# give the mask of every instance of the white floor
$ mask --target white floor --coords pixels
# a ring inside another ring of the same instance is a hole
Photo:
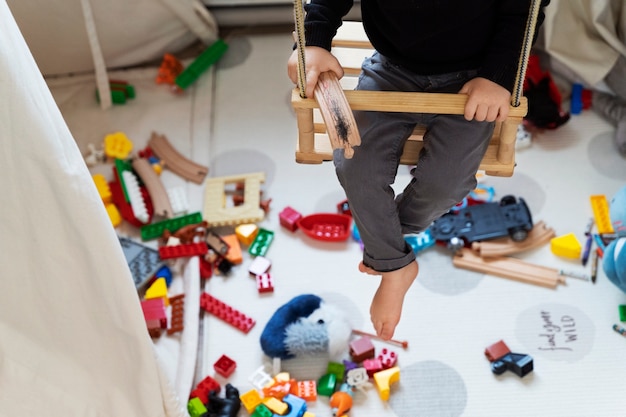
[[[298,294],[313,293],[344,310],[353,328],[369,331],[368,307],[378,279],[360,274],[356,268],[362,254],[356,242],[326,243],[312,240],[299,231],[293,233],[279,226],[278,213],[288,205],[305,215],[333,211],[344,197],[331,165],[297,165],[294,160],[296,121],[289,102],[292,85],[286,75],[286,62],[293,42],[290,33],[255,35],[234,33],[225,39],[231,47],[212,73],[201,78],[196,86],[182,96],[173,96],[165,87],[154,85],[155,68],[118,74],[136,85],[137,99],[103,113],[93,103],[92,81],[50,82],[53,93],[81,149],[86,152],[88,143],[99,144],[106,133],[124,130],[141,150],[153,131],[166,134],[183,154],[210,167],[210,176],[265,172],[264,198],[272,198],[270,213],[258,225],[276,233],[268,253],[276,291],[261,296],[247,270],[252,257],[244,252],[244,262],[226,276],[215,276],[207,282],[206,291],[256,320],[255,326],[247,335],[207,314],[200,353],[202,376],[211,375],[222,383],[230,382],[243,393],[253,388],[248,378],[261,366],[272,364],[261,350],[258,337],[275,310]],[[419,253],[420,275],[406,297],[402,320],[394,336],[409,343],[409,349],[388,346],[398,352],[401,380],[393,386],[389,402],[381,401],[374,387],[366,393],[357,392],[351,415],[376,417],[519,416],[615,417],[624,415],[626,404],[626,340],[611,329],[619,321],[618,305],[626,303],[626,296],[613,286],[600,271],[596,285],[573,279],[554,290],[453,268],[450,254],[440,248]],[[510,193],[525,198],[536,222],[542,220],[560,235],[573,233],[584,243],[584,229],[592,213],[589,196],[601,193],[609,198],[626,183],[626,161],[616,153],[611,140],[613,128],[588,110],[558,129],[535,136],[530,147],[518,151],[516,174],[510,178],[485,177],[484,184],[495,187],[497,198]],[[535,371],[522,379],[509,372],[501,376],[492,375],[483,349],[502,338],[514,352],[533,355]],[[526,261],[551,267],[589,273],[589,266],[553,255],[548,246],[520,255]],[[325,369],[327,358],[285,360],[282,367],[298,379],[317,379]],[[203,188],[165,172],[164,183],[187,187],[191,211],[202,211]],[[215,375],[211,365],[224,353],[237,362],[236,372],[227,379]],[[307,405],[318,416],[331,415],[327,397]],[[401,167],[397,182],[398,190],[409,180],[408,168]],[[175,379],[177,365],[170,359],[167,369]],[[137,234],[124,226],[119,234]],[[110,166],[93,169],[110,174]]]

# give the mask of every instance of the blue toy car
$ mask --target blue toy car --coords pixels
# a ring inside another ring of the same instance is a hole
[[[498,202],[492,202],[468,206],[455,212],[449,212],[433,222],[429,229],[435,240],[449,242],[456,239],[462,239],[466,245],[472,242],[510,236],[512,240],[517,242],[525,240],[533,227],[532,216],[524,200],[507,194]]]

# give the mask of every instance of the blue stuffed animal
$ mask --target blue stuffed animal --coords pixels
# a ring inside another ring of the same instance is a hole
[[[603,269],[609,280],[624,292],[626,293],[626,186],[617,192],[617,194],[610,200],[609,211],[611,220],[614,230],[618,237],[610,243],[604,251],[603,260]]]
[[[335,358],[343,352],[347,352],[351,331],[351,327],[342,311],[332,305],[326,303],[318,296],[311,294],[304,294],[295,297],[284,305],[278,308],[269,321],[263,331],[260,338],[261,348],[266,355],[272,358],[288,359],[305,356],[328,355]]]

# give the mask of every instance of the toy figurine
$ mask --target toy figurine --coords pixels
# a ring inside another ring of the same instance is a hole
[[[611,220],[616,237],[604,250],[603,261],[603,269],[609,280],[624,292],[626,293],[626,185],[617,192],[617,194],[610,200],[609,211]]]
[[[239,390],[230,384],[225,384],[225,395],[223,398],[219,396],[217,390],[211,391],[207,405],[208,412],[207,417],[237,417],[238,414],[241,407],[241,402],[239,396]]]

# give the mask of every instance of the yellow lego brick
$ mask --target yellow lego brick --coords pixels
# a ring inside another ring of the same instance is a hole
[[[122,221],[122,218],[120,213],[117,207],[113,204],[107,204],[105,207],[106,210],[109,218],[114,228],[120,225]]]
[[[390,388],[393,383],[399,381],[400,377],[400,371],[399,367],[393,367],[388,369],[374,373],[373,377],[378,391],[380,396],[383,401],[388,401],[390,394]]]
[[[151,286],[146,290],[144,298],[147,299],[159,298],[163,298],[165,306],[169,306],[169,302],[167,285],[165,279],[166,278],[157,278]]]
[[[287,382],[290,381],[290,374],[287,372],[280,372],[274,376],[275,381]]]
[[[105,205],[112,203],[112,193],[105,177],[101,174],[93,174],[92,178],[95,184],[99,194],[102,200]]]
[[[603,195],[593,195],[589,198],[591,203],[595,222],[598,233],[602,234],[609,233],[615,233],[611,222],[609,211],[609,207],[607,198]]]
[[[245,245],[250,246],[258,234],[259,228],[256,224],[241,224],[235,228],[235,232],[240,242]]]
[[[240,399],[244,407],[248,412],[250,414],[252,414],[257,406],[262,403],[262,399],[258,391],[254,389],[240,395]]]
[[[303,416],[301,417],[315,417],[315,414],[311,412],[307,411],[303,414]]]
[[[122,132],[116,132],[111,134],[106,135],[104,139],[104,151],[106,156],[110,158],[121,159],[126,159],[129,155],[133,148],[133,145],[129,138]]]
[[[283,415],[288,411],[289,407],[287,404],[273,397],[263,398],[263,404],[269,408],[272,412],[276,414]]]
[[[577,259],[581,257],[582,246],[575,234],[571,233],[565,235],[556,237],[550,240],[552,254],[560,256],[573,259]]]

